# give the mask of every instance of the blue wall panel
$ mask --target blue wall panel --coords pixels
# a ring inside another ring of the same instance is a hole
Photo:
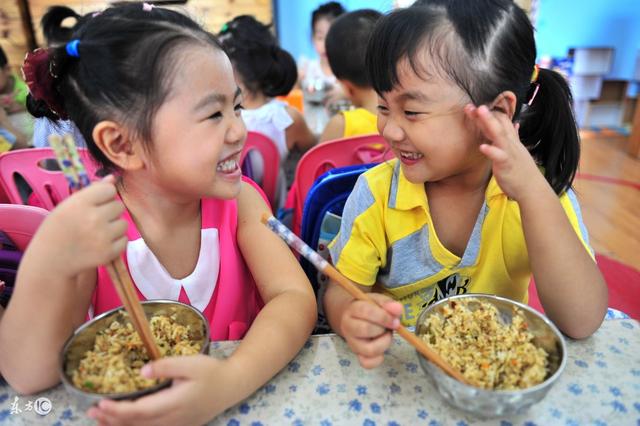
[[[607,78],[616,79],[631,79],[635,66],[636,57],[640,52],[640,0],[540,0],[536,24],[537,30],[536,37],[539,57],[543,55],[558,57],[566,56],[568,49],[574,47],[613,47],[615,50],[613,67]]]

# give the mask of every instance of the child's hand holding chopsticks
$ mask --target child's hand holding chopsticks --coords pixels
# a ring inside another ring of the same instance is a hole
[[[46,241],[55,241],[55,253],[42,253],[51,257],[49,263],[53,273],[58,273],[68,277],[73,276],[83,271],[107,264],[113,260],[125,249],[127,242],[126,234],[127,224],[121,217],[124,207],[120,201],[116,199],[116,192],[114,177],[110,175],[78,191],[66,199],[54,209],[39,231],[47,234]]]

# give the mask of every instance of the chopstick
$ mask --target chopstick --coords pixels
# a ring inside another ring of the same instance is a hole
[[[155,360],[161,357],[160,351],[152,334],[150,326],[123,260],[119,255],[115,260],[105,266],[114,285],[121,301],[130,318],[134,328],[138,333],[150,359]],[[88,185],[90,180],[78,154],[74,139],[71,135],[67,134],[62,137],[58,135],[50,135],[47,140],[54,151],[61,169],[67,179],[72,190],[78,190]]]
[[[310,247],[305,243],[283,224],[274,217],[264,213],[262,216],[262,222],[287,243],[291,247],[297,251],[316,267],[320,271],[327,275],[330,279],[337,283],[353,297],[356,299],[372,303],[377,304],[370,296],[365,293]],[[402,337],[420,353],[426,358],[439,367],[452,377],[465,384],[469,384],[468,380],[457,370],[455,369],[435,351],[428,347],[426,343],[413,333],[403,326],[401,324],[396,331]]]

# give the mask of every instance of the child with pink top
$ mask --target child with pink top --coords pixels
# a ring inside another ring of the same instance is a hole
[[[59,117],[76,123],[94,157],[112,174],[72,195],[49,214],[25,253],[12,298],[0,324],[0,371],[11,386],[20,393],[34,393],[58,383],[57,359],[65,339],[86,319],[121,304],[103,267],[122,253],[141,299],[171,299],[186,302],[202,311],[211,324],[212,340],[244,339],[236,351],[227,360],[203,356],[164,358],[143,367],[142,375],[177,379],[170,388],[134,401],[102,401],[87,413],[101,424],[202,424],[253,393],[291,360],[308,338],[316,319],[316,303],[309,283],[287,246],[259,220],[270,209],[252,183],[243,181],[238,164],[247,132],[241,118],[242,94],[235,81],[231,64],[215,38],[181,13],[137,3],[109,8],[74,28],[71,42],[32,54],[24,64],[38,76],[28,82],[32,91]]]

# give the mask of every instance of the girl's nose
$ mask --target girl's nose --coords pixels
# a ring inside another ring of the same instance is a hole
[[[241,117],[235,117],[230,126],[228,130],[226,135],[225,142],[229,144],[233,144],[244,143],[247,133],[245,124]]]
[[[401,142],[405,137],[404,131],[400,125],[394,120],[388,117],[379,122],[379,129],[380,133],[387,141],[392,142]]]

